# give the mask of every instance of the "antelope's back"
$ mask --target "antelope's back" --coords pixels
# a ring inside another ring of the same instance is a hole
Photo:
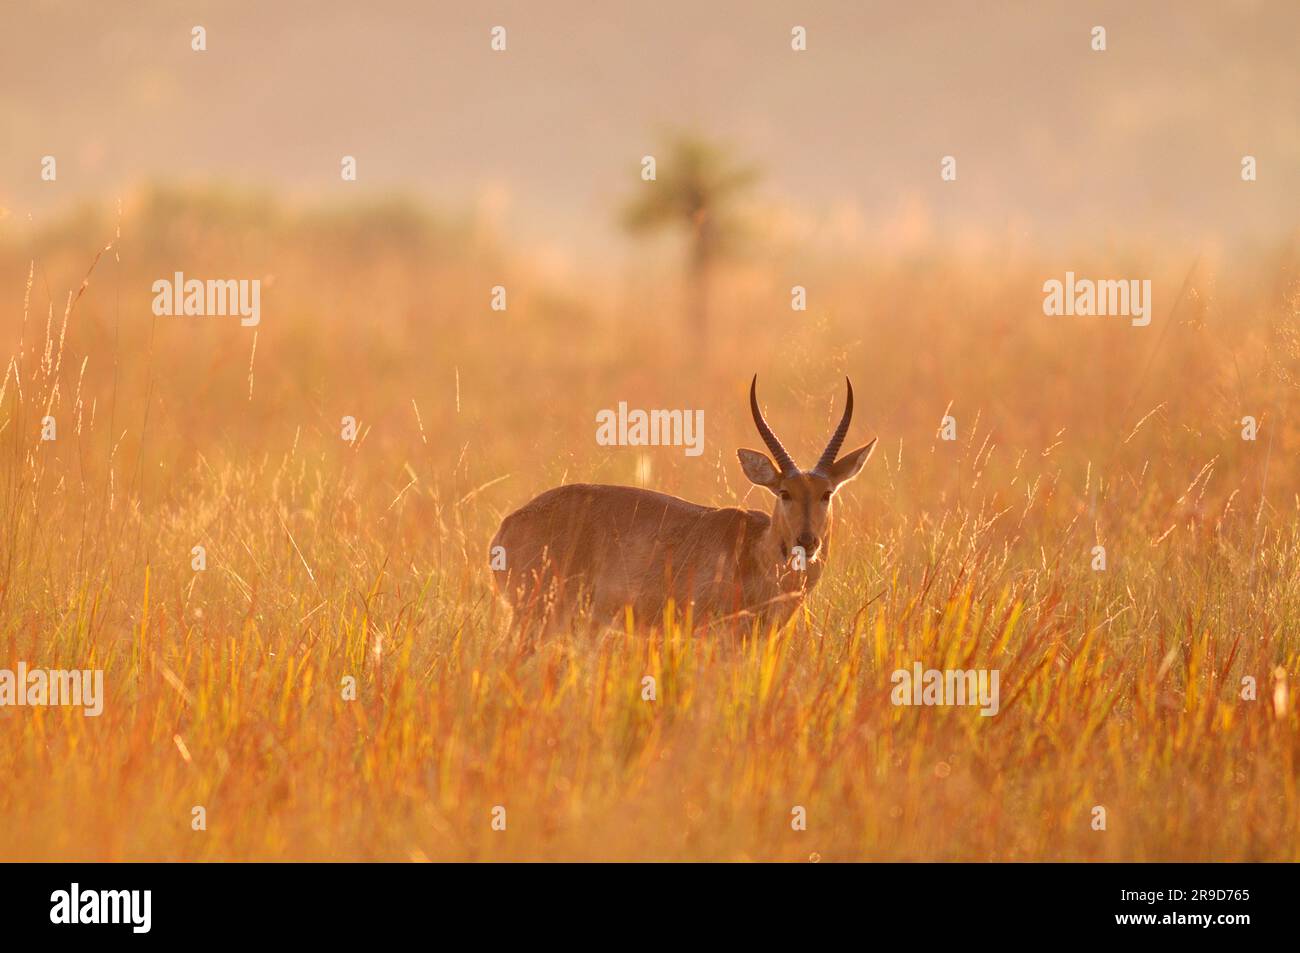
[[[734,562],[748,540],[762,532],[768,520],[765,514],[733,508],[721,509],[697,505],[673,496],[633,487],[574,483],[547,491],[505,518],[491,545],[504,547],[507,571],[493,574],[508,596],[541,583],[560,579],[566,591],[585,587],[600,605],[636,604],[663,598],[672,588],[671,578],[734,572]]]

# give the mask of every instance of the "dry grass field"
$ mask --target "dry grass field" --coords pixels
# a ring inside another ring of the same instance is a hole
[[[1300,435],[1292,400],[1300,374],[1300,291],[1295,246],[1189,261],[1141,252],[1057,260],[969,252],[803,262],[752,257],[720,272],[706,353],[683,331],[678,283],[550,275],[491,235],[399,199],[339,208],[294,208],[244,193],[150,189],[118,209],[89,207],[55,228],[9,231],[0,256],[0,329],[7,365],[0,397],[0,667],[102,668],[108,697],[99,718],[66,708],[0,709],[0,858],[20,859],[1300,860],[1300,717],[1294,697],[1300,650]],[[492,589],[486,547],[502,516],[547,487],[575,481],[639,484],[714,505],[770,506],[740,473],[735,448],[760,446],[745,404],[751,374],[761,373],[766,413],[801,462],[820,450],[851,374],[859,397],[849,447],[877,435],[880,448],[839,504],[828,571],[804,610],[780,631],[693,632],[678,615],[520,651]],[[1153,276],[1155,319],[1144,329],[1119,318],[1043,316],[1041,282],[1066,270]],[[183,267],[188,274],[261,277],[261,325],[224,317],[153,317],[150,283]],[[617,403],[705,410],[705,453],[597,446],[594,414]],[[891,705],[890,672],[913,665],[999,670],[1001,712]],[[789,286],[810,288],[809,311],[790,313]],[[507,311],[489,309],[491,286],[509,288]],[[957,441],[936,436],[945,413],[957,420]],[[1258,440],[1242,440],[1242,416],[1259,420]],[[345,414],[360,423],[354,443],[339,436]],[[792,830],[793,806],[807,809],[807,830]],[[642,701],[644,676],[657,679],[658,699]],[[40,439],[45,415],[57,421],[57,440]],[[490,826],[496,805],[507,808],[507,830]],[[1106,547],[1107,570],[1092,569],[1094,546]],[[206,570],[192,569],[192,547],[205,547]]]

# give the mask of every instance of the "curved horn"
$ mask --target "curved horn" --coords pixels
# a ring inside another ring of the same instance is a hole
[[[755,374],[751,384],[750,400],[752,413],[757,429],[774,458],[782,474],[795,472],[797,468],[790,456],[766,422],[759,408],[756,396],[756,385],[757,375]]]
[[[847,434],[853,411],[853,393],[851,383],[846,376],[847,397],[845,409],[841,420],[827,445],[814,469],[823,473],[827,473],[835,462],[841,446]]]

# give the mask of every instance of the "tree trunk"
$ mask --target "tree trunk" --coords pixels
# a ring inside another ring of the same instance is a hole
[[[693,338],[697,355],[703,355],[707,350],[709,339],[709,300],[710,282],[713,259],[713,239],[711,226],[706,219],[697,225],[690,253],[687,280],[688,303],[687,308],[687,333]]]

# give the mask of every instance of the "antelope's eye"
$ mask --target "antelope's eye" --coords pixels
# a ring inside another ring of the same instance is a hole
[[[823,494],[822,499],[823,502],[830,502],[832,494],[829,490]]]
[[[785,490],[781,490],[779,495],[781,500],[788,501],[792,498],[789,492]]]

